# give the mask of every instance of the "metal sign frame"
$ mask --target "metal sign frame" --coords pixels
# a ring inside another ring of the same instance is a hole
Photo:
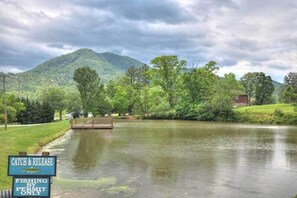
[[[39,176],[56,176],[57,168],[57,156],[19,156],[15,155],[17,156],[8,156],[8,176],[24,176],[28,177]],[[39,159],[46,158],[52,158],[54,163],[54,165],[52,166],[48,166],[48,167],[40,165],[34,165],[33,161],[30,165],[27,162],[26,165],[19,165],[21,166],[16,165],[16,168],[13,169],[11,166],[11,159],[13,158],[23,158],[27,160],[27,161],[34,158],[41,158]],[[48,170],[45,169],[50,169],[50,171]]]

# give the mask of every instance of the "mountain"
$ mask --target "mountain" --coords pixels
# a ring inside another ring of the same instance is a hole
[[[111,53],[110,52],[100,53],[95,52],[89,49],[80,49],[71,53],[53,58],[43,63],[38,65],[34,68],[28,71],[18,74],[18,80],[16,80],[16,75],[10,73],[10,86],[12,90],[32,91],[36,90],[40,87],[48,86],[53,85],[63,87],[72,87],[76,84],[74,83],[73,78],[74,71],[78,68],[86,66],[90,67],[92,69],[96,70],[99,76],[104,83],[108,82],[109,80],[117,78],[119,76],[124,74],[128,67],[133,65],[137,67],[145,64],[135,59],[131,58],[127,56],[122,56]]]
[[[89,49],[80,49],[75,52],[57,57],[49,60],[37,66],[29,71],[25,72],[25,74],[43,74],[47,73],[47,75],[53,73],[57,71],[68,74],[70,70],[73,71],[78,68],[85,66],[88,66],[96,70],[99,75],[106,80],[104,75],[113,72],[119,72],[117,70],[126,71],[128,67],[132,65],[139,66],[143,64],[141,62],[126,56],[122,56],[114,54],[109,52],[101,53],[97,53]]]
[[[277,91],[283,84],[279,82],[275,81],[273,81],[273,83],[275,91]]]

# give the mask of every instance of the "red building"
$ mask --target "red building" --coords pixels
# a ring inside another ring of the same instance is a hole
[[[249,104],[248,101],[248,95],[246,94],[241,94],[236,97],[234,99],[235,106],[245,106]]]

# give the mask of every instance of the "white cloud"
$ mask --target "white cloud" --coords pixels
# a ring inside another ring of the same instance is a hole
[[[297,32],[297,2],[293,0],[264,0],[260,1],[240,0],[169,0],[159,1],[155,0],[143,1],[130,0],[129,6],[117,0],[85,1],[80,0],[72,1],[47,0],[49,1],[26,0],[22,1],[0,1],[0,67],[5,68],[7,64],[24,71],[54,56],[64,54],[80,48],[91,48],[99,52],[108,51],[119,53],[133,57],[147,63],[155,56],[171,53],[177,55],[188,62],[190,67],[193,64],[203,64],[211,60],[216,60],[221,67],[219,74],[233,72],[239,77],[247,72],[260,71],[272,76],[276,80],[281,81],[288,72],[297,70],[297,45],[295,32]]]
[[[13,67],[14,66],[7,66],[5,67],[0,67],[0,72],[9,73],[18,73],[23,72],[21,69]]]

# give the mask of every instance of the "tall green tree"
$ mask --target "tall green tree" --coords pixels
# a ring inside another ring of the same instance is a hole
[[[45,123],[52,122],[54,119],[54,113],[55,111],[51,104],[48,102],[43,102],[41,106],[41,110],[40,112],[42,116],[40,117],[42,117],[41,122]]]
[[[99,86],[94,91],[94,97],[92,101],[91,111],[94,117],[98,115],[104,115],[101,113],[105,110],[103,109],[109,104],[105,103],[108,101],[105,101],[106,95],[103,83],[99,82]]]
[[[117,82],[114,80],[110,80],[106,86],[106,93],[108,97],[113,98],[116,92],[116,90]]]
[[[49,87],[47,88],[42,90],[40,98],[43,103],[47,102],[50,103],[54,110],[59,112],[59,119],[62,120],[62,113],[63,111],[66,107],[66,94],[64,90],[58,87]]]
[[[149,84],[149,69],[150,69],[148,65],[145,64],[143,65],[142,66],[138,68],[137,77],[138,81],[141,85],[145,85]]]
[[[180,76],[180,70],[186,66],[186,61],[183,60],[179,61],[177,57],[178,56],[168,55],[167,56],[163,56],[157,57],[150,61],[153,66],[150,72],[150,76],[154,84],[157,85],[161,86],[161,87],[167,95],[170,106],[173,107],[175,103],[176,99],[177,91],[181,81]]]
[[[17,98],[14,94],[6,94],[6,108],[7,110],[8,122],[15,122],[16,120],[16,116],[18,112],[25,109],[25,107],[24,103]],[[4,113],[4,109],[3,96],[0,96],[0,112],[2,112]],[[0,119],[4,121],[4,114],[2,116],[0,113]]]
[[[143,86],[141,90],[138,91],[136,95],[135,104],[133,109],[133,113],[144,116],[145,115],[149,112],[149,86],[145,85],[147,86]]]
[[[101,84],[100,79],[96,71],[88,67],[83,67],[75,70],[73,80],[77,83],[77,87],[80,93],[82,104],[84,115],[87,118],[88,114],[92,108],[94,103],[95,97],[97,93],[97,92],[100,88]]]
[[[214,72],[218,70],[217,63],[213,61],[211,61],[204,66],[200,68],[196,68],[190,73],[185,73],[183,77],[183,81],[185,88],[186,89],[191,103],[195,103],[198,104],[205,101],[206,100],[212,95],[215,90],[215,85],[217,84],[218,78],[215,74]]]
[[[266,76],[263,72],[260,72],[256,74],[256,78],[255,97],[255,103],[258,105],[266,104],[270,103],[271,99],[274,89],[273,82],[270,76]]]
[[[78,91],[70,91],[72,92],[68,92],[66,96],[66,108],[69,113],[72,113],[73,118],[77,118],[79,117],[82,110],[82,104],[80,94]]]
[[[273,82],[270,76],[266,76],[265,73],[261,72],[255,72],[251,73],[246,73],[241,79],[241,83],[245,89],[245,91],[248,95],[249,99],[249,102],[252,98],[255,100],[255,104],[259,105],[266,104],[271,102],[272,96],[274,89]]]
[[[129,80],[130,81],[130,85],[133,86],[134,86],[134,84],[138,75],[138,69],[134,66],[130,66],[127,70],[127,72],[125,74]]]
[[[258,74],[254,72],[254,73],[249,72],[245,74],[241,77],[240,81],[243,86],[245,91],[248,96],[248,102],[250,106],[251,99],[255,97],[256,81],[256,74]]]
[[[234,98],[237,94],[237,90],[242,90],[243,88],[240,83],[236,80],[235,75],[232,73],[228,73],[230,74],[225,74],[223,78],[218,81],[216,85],[216,89],[214,93],[210,99],[202,104],[202,105],[198,107],[197,113],[197,118],[203,120],[217,120],[221,121],[230,120],[230,121],[235,119],[235,114],[233,110],[234,102]]]
[[[116,92],[113,98],[112,99],[112,104],[114,108],[114,111],[122,115],[123,118],[125,114],[128,113],[129,103],[128,97],[128,93],[127,92],[123,86],[116,86]]]
[[[284,83],[279,93],[280,100],[283,102],[290,103],[297,103],[297,72],[289,72],[284,78]]]
[[[297,94],[297,72],[289,72],[284,78],[284,84],[287,86],[292,86],[292,87]]]
[[[283,93],[283,99],[285,102],[292,103],[296,103],[297,101],[297,94],[294,87],[290,85],[286,86],[285,87]]]
[[[98,114],[103,117],[107,114],[110,115],[112,112],[113,108],[113,104],[111,99],[107,96],[104,96],[106,97],[102,99],[102,102],[101,100],[97,107]]]
[[[171,107],[168,101],[168,97],[164,90],[163,90],[161,86],[153,86],[148,89],[148,102],[147,100],[148,105],[147,105],[149,113],[155,113],[153,114],[165,112],[169,110],[170,110]]]

